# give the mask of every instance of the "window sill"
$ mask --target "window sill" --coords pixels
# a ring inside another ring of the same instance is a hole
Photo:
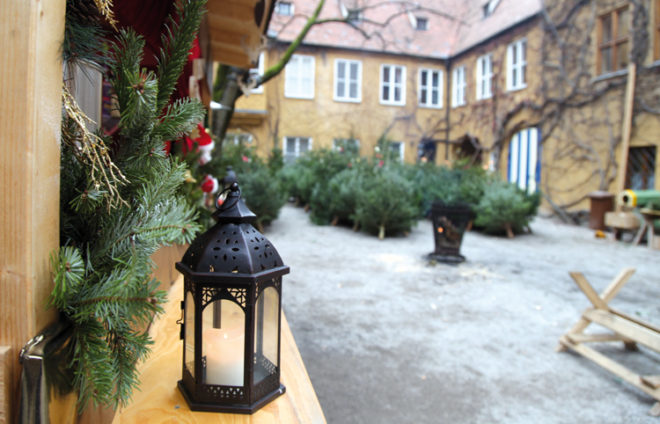
[[[603,74],[600,75],[596,77],[592,78],[591,82],[594,83],[622,76],[627,75],[628,71],[627,67],[626,69],[622,69],[617,71],[610,72]]]
[[[433,109],[438,110],[443,108],[443,106],[441,105],[431,105],[419,104],[417,105],[421,108],[428,109]]]
[[[388,106],[403,107],[405,106],[405,103],[396,103],[386,102],[380,101],[380,104],[384,106]]]
[[[362,98],[358,99],[340,98],[334,98],[332,99],[336,102],[347,103],[360,103],[362,102]]]
[[[463,104],[458,104],[450,106],[452,107],[450,108],[455,109],[466,106],[468,104],[466,103],[461,103]]]
[[[493,98],[493,97],[492,93],[491,95],[484,97],[479,97],[476,99],[478,103],[487,101]]]
[[[309,96],[291,95],[289,95],[285,94],[284,96],[285,98],[294,99],[311,100],[315,99],[313,95]]]
[[[527,86],[526,84],[524,85],[523,85],[515,87],[509,87],[507,88],[507,92],[513,92],[522,90],[528,87]]]

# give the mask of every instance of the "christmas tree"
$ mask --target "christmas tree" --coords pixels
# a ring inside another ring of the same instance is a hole
[[[183,99],[170,103],[170,97],[185,63],[203,13],[204,0],[189,0],[181,2],[165,29],[157,69],[151,72],[141,68],[144,40],[131,29],[120,30],[104,54],[87,49],[84,55],[87,60],[97,54],[110,68],[107,74],[117,101],[120,117],[118,131],[113,138],[90,132],[86,127],[85,117],[65,88],[61,165],[61,248],[52,258],[55,285],[49,300],[73,326],[69,364],[74,388],[78,390],[81,410],[90,402],[115,407],[126,403],[138,384],[137,363],[145,358],[152,342],[144,329],[153,316],[161,311],[166,294],[158,288],[159,282],[151,277],[152,265],[150,255],[163,245],[189,242],[200,228],[194,222],[194,210],[176,194],[185,177],[186,166],[164,153],[164,142],[188,133],[203,119],[204,111],[199,102]],[[86,25],[98,26],[98,22],[67,16],[78,24],[74,31],[68,30],[65,57],[70,60],[83,56],[74,50],[85,44],[74,37],[88,37],[97,30],[85,30]],[[68,2],[72,10],[80,9],[81,0]]]

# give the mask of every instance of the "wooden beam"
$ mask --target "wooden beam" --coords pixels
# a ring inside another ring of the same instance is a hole
[[[623,341],[630,342],[631,340],[617,334],[570,334],[570,333],[565,336],[573,343],[577,343],[610,342],[614,342]]]
[[[608,303],[617,295],[620,290],[628,281],[635,272],[635,268],[625,268],[614,278],[610,284],[602,293],[600,297],[607,303]]]
[[[634,106],[634,97],[636,77],[636,66],[634,62],[631,62],[628,67],[626,92],[625,93],[625,98],[623,119],[621,137],[622,141],[621,152],[621,159],[619,169],[617,192],[622,192],[625,188],[625,184],[630,143],[632,128],[632,118]],[[621,206],[617,204],[617,211],[620,210]]]
[[[660,389],[654,389],[643,383],[640,376],[629,369],[612,360],[599,352],[587,346],[580,344],[574,344],[564,338],[561,343],[566,343],[568,347],[586,358],[591,360],[600,366],[653,397],[655,399],[660,401]]]
[[[588,310],[582,315],[587,319],[635,341],[636,342],[642,344],[655,351],[660,353],[660,333],[655,332],[647,328],[631,322],[626,319],[607,311],[599,310]]]
[[[647,322],[642,321],[628,314],[626,314],[617,310],[611,309],[610,308],[610,312],[624,319],[650,330],[655,333],[660,334],[660,328],[651,324]]]
[[[45,311],[45,303],[51,288],[49,256],[59,244],[59,139],[60,135],[62,74],[61,47],[64,31],[65,0],[0,0],[0,39],[3,68],[0,74],[0,137],[4,148],[0,159],[0,179],[2,186],[0,193],[0,301],[0,345],[10,346],[17,353],[27,341],[54,319],[55,311]],[[6,383],[12,386],[10,404],[15,406],[19,371],[17,355],[12,355]],[[12,411],[4,411],[10,418],[14,416]]]
[[[207,5],[207,11],[206,20],[208,28],[209,45],[213,61],[246,69],[253,67],[258,55],[270,10],[274,2],[266,1],[260,5],[264,8],[261,21],[256,23],[255,16],[255,10],[258,6],[257,0],[208,0]]]
[[[650,387],[655,389],[659,389],[660,387],[660,375],[655,375],[653,376],[642,376],[641,378],[642,382]]]
[[[11,422],[9,416],[11,392],[13,385],[10,379],[10,375],[12,358],[10,357],[11,347],[7,346],[0,346],[0,424],[7,424]]]
[[[578,272],[569,272],[570,275],[579,287],[584,293],[592,304],[597,308],[607,310],[608,308],[607,303],[597,294],[593,288],[586,279],[582,273]]]

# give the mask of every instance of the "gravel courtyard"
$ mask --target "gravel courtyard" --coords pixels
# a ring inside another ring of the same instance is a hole
[[[471,232],[465,235],[462,250],[468,261],[460,265],[429,264],[423,257],[434,249],[429,221],[421,221],[408,237],[379,239],[341,227],[315,226],[302,209],[287,205],[266,232],[292,273],[284,279],[283,296],[284,309],[329,424],[442,423],[660,423],[648,414],[655,400],[575,353],[555,353],[559,337],[576,322],[589,302],[569,277],[568,271],[581,271],[599,292],[626,266],[638,270],[610,305],[641,319],[660,325],[660,251],[595,238],[592,230],[565,225],[550,219],[537,218],[531,225],[534,234],[508,239]],[[643,373],[660,374],[660,356],[641,347],[639,352],[625,352],[621,344],[605,344],[600,350]]]

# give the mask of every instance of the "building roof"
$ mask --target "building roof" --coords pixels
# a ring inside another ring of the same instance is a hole
[[[351,9],[360,11],[360,19],[355,22],[356,29],[342,22],[329,22],[313,27],[305,39],[303,44],[417,56],[439,59],[445,59],[459,54],[539,13],[541,9],[541,0],[421,0],[411,1],[389,0],[327,0],[319,19],[343,19]],[[293,41],[305,24],[307,17],[311,15],[318,2],[307,0],[289,0],[293,7],[294,16],[283,16],[275,12],[270,23],[269,35],[280,41],[289,42]],[[427,30],[416,29],[418,18],[426,19]],[[485,11],[490,3],[492,13],[485,17]]]
[[[452,55],[457,55],[525,21],[541,12],[542,7],[541,0],[503,0],[495,1],[473,0],[465,0],[464,4],[470,4],[461,20],[465,23],[460,26],[456,37],[457,41],[452,51]],[[489,16],[484,16],[489,3],[497,4]]]

